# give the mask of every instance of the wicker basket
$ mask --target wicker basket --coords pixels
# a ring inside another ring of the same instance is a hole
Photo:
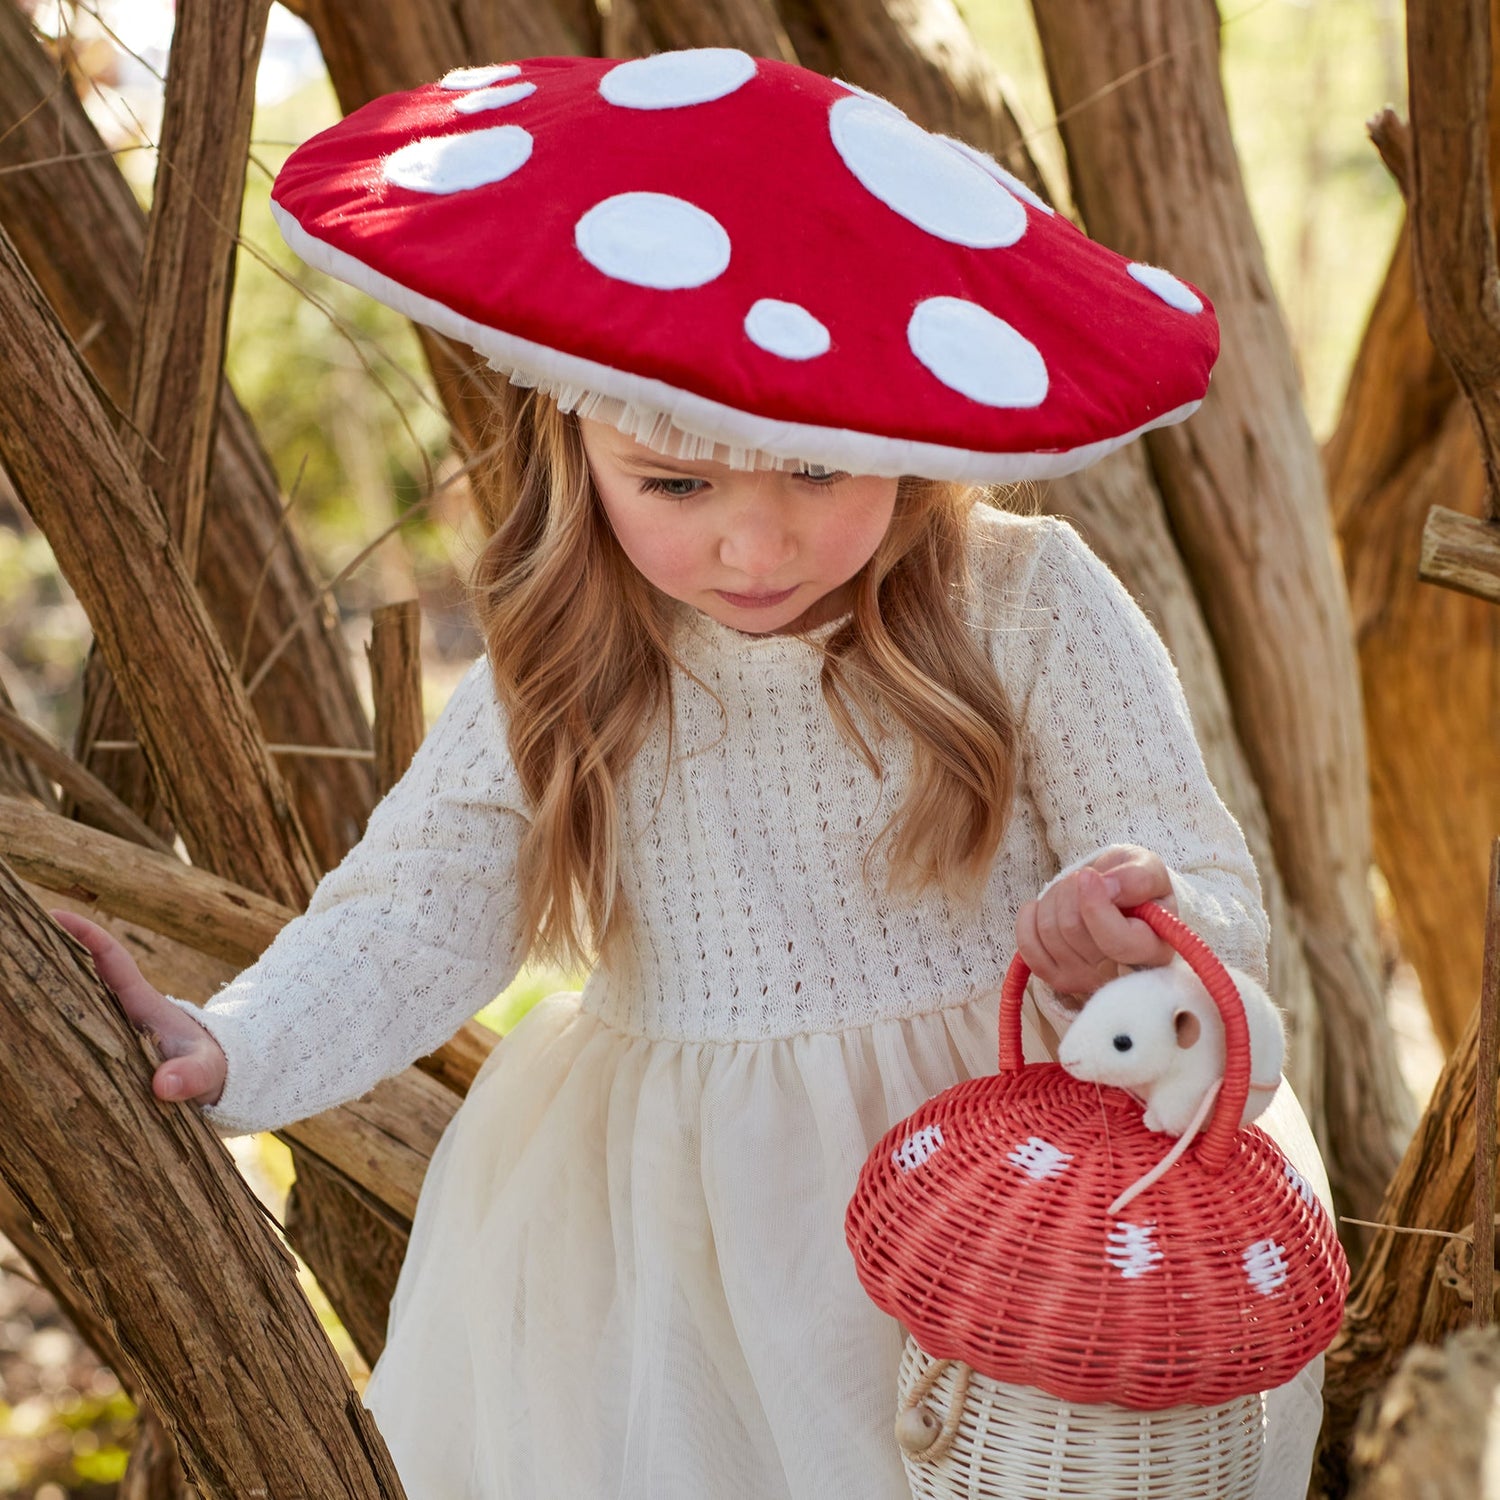
[[[1235,984],[1201,940],[1162,908],[1149,904],[1132,910],[1177,949],[1206,985],[1225,1021],[1227,1070],[1208,1126],[1170,1170],[1116,1214],[1115,1200],[1158,1165],[1172,1142],[1142,1124],[1142,1103],[1124,1090],[1081,1083],[1055,1064],[1022,1066],[1020,1005],[1030,971],[1018,955],[1001,992],[1000,1073],[949,1088],[885,1135],[866,1163],[847,1215],[847,1237],[864,1288],[911,1336],[902,1370],[898,1430],[914,1495],[1012,1500],[1066,1500],[1074,1496],[1217,1500],[1252,1492],[1263,1443],[1262,1392],[1286,1382],[1331,1342],[1341,1317],[1349,1273],[1332,1224],[1311,1190],[1262,1130],[1238,1127],[1250,1079],[1248,1031]]]
[[[911,1493],[920,1500],[1012,1500],[1021,1495],[1067,1500],[1249,1500],[1255,1490],[1264,1435],[1265,1401],[1259,1392],[1211,1407],[1180,1406],[1156,1413],[1109,1404],[1063,1406],[1036,1388],[997,1382],[953,1361],[933,1361],[908,1337],[900,1368],[898,1396],[902,1411],[924,1403],[942,1425],[936,1443],[920,1456],[902,1451]]]

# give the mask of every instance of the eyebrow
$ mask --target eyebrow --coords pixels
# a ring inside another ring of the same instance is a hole
[[[711,477],[703,473],[703,465],[673,459],[669,457],[648,454],[639,456],[630,455],[617,459],[621,466],[637,473],[666,471],[687,477],[702,478]]]

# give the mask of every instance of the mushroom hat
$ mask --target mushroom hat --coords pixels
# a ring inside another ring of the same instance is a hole
[[[1203,399],[1219,343],[1208,298],[1165,270],[1129,260],[1092,241],[986,154],[923,129],[890,103],[801,67],[709,47],[622,61],[549,57],[453,71],[436,83],[378,98],[297,148],[275,180],[271,205],[285,237],[302,258],[483,355],[496,368],[665,451],[747,465],[794,460],[865,473],[990,482],[1045,477],[1080,468],[1151,428],[1185,419]]]
[[[927,1356],[961,1361],[992,1380],[1036,1388],[1064,1402],[1160,1411],[1179,1406],[1213,1406],[1284,1384],[1333,1341],[1348,1289],[1348,1268],[1331,1220],[1309,1185],[1259,1127],[1239,1125],[1250,1080],[1248,1027],[1234,981],[1191,929],[1151,902],[1130,910],[1180,951],[1212,996],[1225,1023],[1227,1062],[1209,1126],[1163,1176],[1151,1170],[1162,1161],[1162,1135],[1143,1126],[1141,1101],[1123,1089],[1084,1083],[1053,1063],[1022,1066],[1020,1004],[1030,971],[1018,955],[1002,987],[999,1074],[955,1084],[891,1129],[869,1155],[847,1212],[846,1233],[858,1276],[872,1300],[902,1323]]]

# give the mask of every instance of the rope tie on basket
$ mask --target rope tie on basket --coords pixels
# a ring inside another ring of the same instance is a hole
[[[972,1373],[971,1366],[961,1361],[938,1359],[932,1362],[906,1395],[896,1421],[896,1440],[910,1459],[927,1463],[938,1463],[948,1453],[957,1435]],[[927,1429],[926,1424],[912,1424],[907,1419],[921,1407],[930,1421],[931,1411],[921,1406],[950,1366],[956,1366],[957,1372],[943,1423],[935,1435],[923,1444]]]

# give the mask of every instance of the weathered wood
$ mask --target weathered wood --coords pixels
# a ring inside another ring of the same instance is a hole
[[[349,1192],[346,1181],[309,1154],[299,1152],[296,1179],[290,1191],[283,1216],[287,1234],[311,1266],[315,1266],[318,1283],[361,1356],[372,1367],[384,1348],[390,1302],[408,1246],[410,1225],[360,1194]]]
[[[1491,0],[1407,0],[1408,89],[1410,102],[1409,202],[1418,290],[1429,331],[1448,363],[1477,424],[1487,483],[1487,517],[1500,522],[1500,271],[1497,262],[1488,151],[1491,68]]]
[[[295,8],[315,32],[338,97],[346,112],[379,95],[432,82],[452,67],[540,55],[574,55],[595,49],[600,21],[586,17],[581,6],[510,0],[486,3],[481,0],[412,0],[395,7],[372,0],[305,0]]]
[[[425,735],[420,647],[421,611],[418,600],[406,600],[377,608],[372,614],[372,636],[367,652],[371,676],[378,789],[383,797],[402,776]]]
[[[30,724],[5,703],[0,703],[0,740],[42,770],[90,814],[95,825],[147,848],[169,854],[173,846],[153,830],[130,808],[119,801],[110,788],[75,761],[38,729]]]
[[[796,54],[785,27],[770,0],[634,0],[631,7],[640,30],[633,51],[647,52],[689,47],[737,47],[753,56],[796,62]]]
[[[1492,1460],[1500,1431],[1500,1335],[1493,1328],[1456,1333],[1439,1348],[1424,1345],[1408,1350],[1393,1378],[1361,1418],[1355,1434],[1351,1472],[1353,1500],[1500,1500],[1500,1473]]]
[[[157,786],[195,862],[300,909],[316,882],[315,866],[281,778],[266,750],[242,686],[172,544],[154,500],[129,464],[70,343],[9,240],[0,234],[0,412],[0,454],[22,499],[52,545],[60,565],[89,616],[117,687],[138,729]],[[149,612],[134,606],[141,597],[151,600]]]
[[[117,1377],[139,1411],[135,1442],[116,1500],[198,1500],[197,1491],[187,1485],[171,1439],[155,1416],[142,1406],[143,1396],[134,1385],[133,1372],[109,1326],[97,1316],[36,1231],[30,1216],[0,1177],[0,1234],[20,1253],[40,1284],[46,1289],[86,1343]]]
[[[1483,973],[1479,1009],[1479,1033],[1476,1064],[1476,1158],[1472,1292],[1475,1322],[1485,1325],[1493,1321],[1495,1228],[1496,1120],[1497,1073],[1500,1069],[1500,837],[1492,845],[1487,905]]]
[[[322,1163],[360,1187],[373,1199],[402,1220],[410,1222],[432,1152],[461,1100],[430,1075],[411,1068],[397,1077],[385,1080],[361,1098],[284,1128],[278,1133],[290,1143],[316,1155]]]
[[[3,731],[0,731],[0,794],[31,798],[48,811],[57,811],[57,797],[50,778],[44,774],[34,761],[4,741]],[[3,680],[0,678],[0,720],[8,713],[12,720],[19,718]]]
[[[1426,587],[1418,577],[1425,519],[1436,505],[1477,518],[1485,511],[1486,483],[1476,427],[1445,361],[1434,346],[1419,305],[1408,221],[1398,237],[1355,360],[1338,425],[1325,450],[1325,468],[1350,595],[1360,659],[1370,754],[1376,857],[1392,892],[1403,951],[1415,968],[1435,1031],[1446,1049],[1457,1043],[1479,991],[1488,839],[1500,825],[1500,611],[1453,589]],[[1391,116],[1371,127],[1409,197],[1411,134]],[[1492,100],[1489,123],[1491,159],[1500,144],[1500,111]]]
[[[1423,582],[1436,584],[1468,594],[1493,604],[1500,604],[1500,521],[1483,521],[1438,505],[1429,511],[1422,533],[1419,574]]]
[[[1376,1231],[1352,1285],[1343,1325],[1326,1361],[1325,1418],[1317,1469],[1318,1494],[1341,1497],[1347,1489],[1350,1435],[1363,1402],[1389,1379],[1404,1351],[1417,1340],[1436,1341],[1470,1320],[1470,1309],[1453,1277],[1440,1286],[1437,1274],[1449,1237],[1472,1229],[1476,1151],[1476,1111],[1479,1070],[1479,1010],[1475,1008],[1463,1037],[1448,1059],[1385,1198],[1373,1218],[1382,1225],[1439,1233],[1400,1232],[1396,1227]]]
[[[1285,1013],[1288,1037],[1286,1075],[1320,1142],[1327,1144],[1322,1104],[1324,1059],[1322,1025],[1299,931],[1273,851],[1264,805],[1239,741],[1217,656],[1141,446],[1135,443],[1086,470],[1038,487],[1041,507],[1077,522],[1089,543],[1118,574],[1161,633],[1173,657],[1190,704],[1195,732],[1211,778],[1243,829],[1258,870],[1272,933],[1270,957],[1271,992]]]
[[[1034,9],[1079,208],[1091,233],[1133,259],[1168,265],[1210,292],[1224,332],[1210,398],[1189,423],[1148,435],[1146,442],[1173,529],[1216,645],[1239,736],[1265,803],[1277,859],[1304,943],[1324,1022],[1330,1178],[1341,1206],[1371,1218],[1409,1126],[1411,1110],[1385,1020],[1368,873],[1372,861],[1367,764],[1347,595],[1337,566],[1317,452],[1303,412],[1295,367],[1241,180],[1213,44],[1219,18],[1211,0],[1037,0]]]
[[[263,1211],[210,1131],[189,1106],[161,1104],[149,1089],[156,1050],[136,1034],[94,977],[81,949],[31,902],[9,870],[0,866],[0,1087],[6,1101],[7,1129],[0,1137],[0,1172],[84,1301],[117,1333],[124,1362],[137,1386],[165,1420],[196,1483],[208,1497],[401,1496],[401,1487],[372,1419],[357,1398],[295,1280],[291,1261],[266,1224]]]
[[[239,968],[144,926],[116,916],[97,905],[68,894],[51,891],[46,886],[22,879],[28,894],[44,911],[70,910],[102,926],[124,946],[148,982],[164,994],[170,994],[199,1004],[205,1002],[235,976]],[[9,859],[5,850],[0,847],[0,859]]]
[[[85,829],[15,798],[0,797],[0,854],[24,880],[82,903],[95,921],[105,913],[149,929],[228,966],[213,971],[216,983],[193,992],[170,991],[200,1004],[236,971],[256,958],[294,913],[243,887],[97,831]],[[401,1075],[382,1083],[371,1096],[284,1131],[288,1140],[311,1149],[409,1219],[429,1151],[498,1038],[492,1030],[470,1020],[448,1042]],[[151,970],[149,955],[135,952],[145,971]]]
[[[1446,1050],[1457,1044],[1479,991],[1488,842],[1500,823],[1500,610],[1460,592],[1423,585],[1417,573],[1425,520],[1439,505],[1479,516],[1486,492],[1475,427],[1421,321],[1403,235],[1372,311],[1338,425],[1324,455],[1358,639],[1370,757],[1376,858],[1392,892],[1403,951],[1417,972],[1434,1030]]]
[[[116,406],[128,405],[130,354],[146,225],[142,211],[74,94],[71,84],[31,33],[24,15],[10,3],[0,4],[0,168],[0,223],[12,237],[69,333],[84,345],[88,367]],[[239,659],[253,597],[259,600],[247,655],[251,668],[319,590],[299,545],[280,525],[282,508],[273,470],[226,383],[221,392],[211,487],[198,579],[205,603],[233,659]],[[256,709],[270,741],[369,747],[370,734],[349,669],[345,644],[327,603],[320,603],[256,695]],[[374,798],[373,767],[360,762],[303,760],[284,769],[320,868],[330,868],[356,840]],[[97,701],[108,674],[95,665],[87,675],[76,757],[138,811],[155,803],[143,758],[88,753],[93,740],[134,738],[134,728],[121,708]]]
[[[293,915],[293,910],[233,882],[188,865],[176,858],[45,812],[15,798],[0,796],[0,853],[24,880],[99,906],[118,917],[148,926],[176,941],[240,967],[252,963]]]
[[[176,10],[165,88],[150,220],[141,275],[138,332],[132,347],[130,423],[122,432],[127,455],[157,498],[188,573],[196,578],[219,396],[238,227],[243,196],[257,70],[270,0],[199,0]]]

